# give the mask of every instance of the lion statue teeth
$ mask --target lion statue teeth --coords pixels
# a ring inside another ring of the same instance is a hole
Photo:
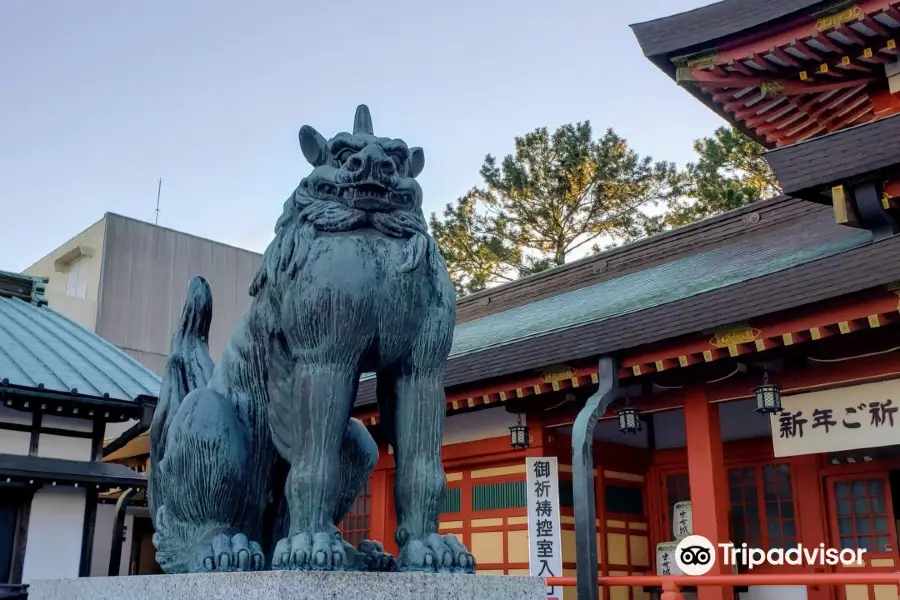
[[[313,169],[288,200],[249,291],[250,302],[217,364],[213,365],[207,343],[212,312],[211,287],[199,276],[189,283],[182,317],[174,335],[151,432],[151,462],[148,493],[158,563],[166,573],[265,570],[319,570],[475,572],[475,559],[456,537],[438,534],[439,503],[446,484],[440,456],[445,406],[443,374],[455,327],[455,293],[443,259],[427,229],[417,177],[424,168],[424,152],[397,139],[375,137],[368,107],[359,106],[352,133],[340,133],[328,140],[308,125],[298,132],[302,153]],[[362,373],[376,373],[378,406],[386,436],[394,450],[397,557],[389,555],[378,541],[365,541],[356,548],[342,539],[338,526],[363,489],[378,459],[378,446],[363,423],[350,417]]]

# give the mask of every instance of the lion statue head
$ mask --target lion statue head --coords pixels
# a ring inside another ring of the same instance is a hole
[[[342,132],[327,140],[311,126],[305,125],[299,130],[299,142],[305,158],[314,168],[284,204],[284,210],[275,227],[275,238],[265,252],[261,266],[250,287],[250,296],[256,296],[267,283],[274,283],[286,276],[292,280],[303,266],[311,241],[317,232],[341,232],[369,227],[389,237],[407,240],[406,260],[399,268],[400,272],[412,272],[426,260],[432,268],[443,260],[427,230],[427,225],[422,209],[422,190],[416,178],[424,169],[424,153],[421,147],[410,147],[402,140],[375,136],[369,108],[361,104],[356,111],[352,133]]]

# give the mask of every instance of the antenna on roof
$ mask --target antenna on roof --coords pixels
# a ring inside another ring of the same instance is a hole
[[[161,177],[158,181],[158,188],[155,215],[156,213],[155,224],[158,226],[160,209],[159,209],[161,190],[162,180]]]

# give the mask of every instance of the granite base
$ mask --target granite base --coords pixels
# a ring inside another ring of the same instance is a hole
[[[28,593],[28,600],[332,600],[546,600],[546,588],[541,578],[518,576],[392,573],[258,572],[254,573],[232,573],[81,578],[77,579],[32,581]]]

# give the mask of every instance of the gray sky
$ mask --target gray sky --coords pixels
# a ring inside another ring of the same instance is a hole
[[[610,125],[640,153],[683,163],[693,158],[692,139],[708,135],[721,121],[644,58],[628,25],[707,4],[711,0],[553,0],[414,2],[410,0],[314,2],[291,0],[156,0],[150,3],[121,0],[5,0],[0,5],[0,205],[4,227],[0,240],[1,269],[21,270],[110,211],[153,222],[158,178],[163,178],[160,224],[257,251],[265,249],[284,201],[309,169],[298,147],[297,129],[308,122],[328,137],[351,126],[356,104],[369,104],[377,134],[398,137],[425,148],[426,168],[421,176],[427,213],[440,210],[479,182],[478,170],[486,153],[503,156],[512,150],[513,138],[534,128],[590,119],[597,135]]]

